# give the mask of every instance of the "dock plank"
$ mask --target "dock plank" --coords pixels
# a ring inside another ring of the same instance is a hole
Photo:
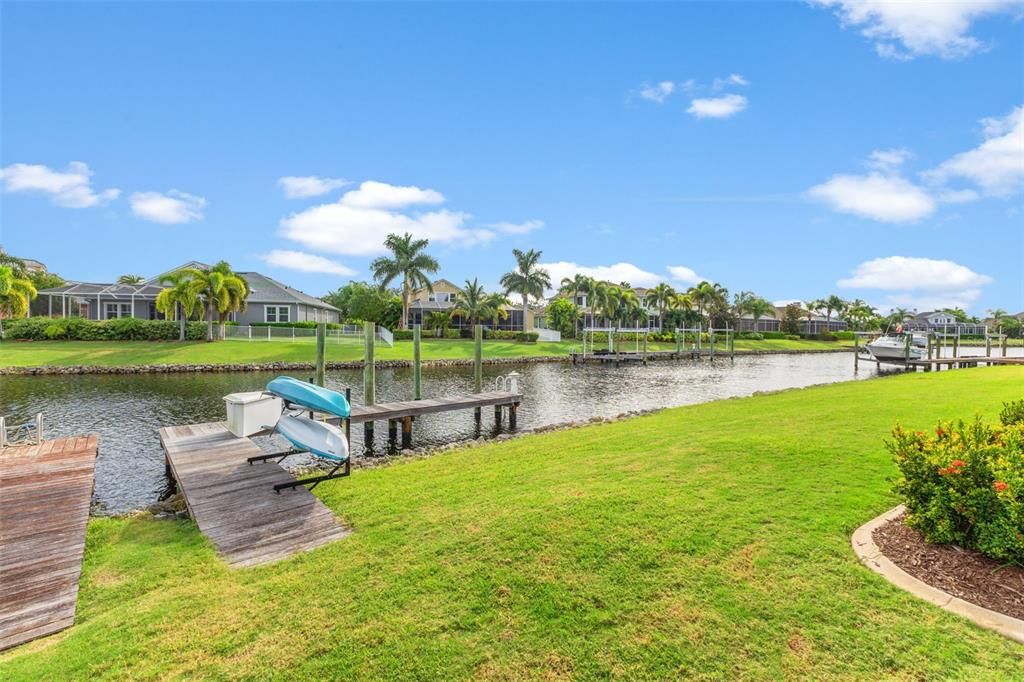
[[[274,492],[273,485],[294,480],[289,473],[273,461],[249,464],[246,459],[263,453],[250,439],[235,437],[223,421],[161,428],[159,432],[171,471],[200,530],[212,543],[220,556],[232,567],[252,566],[271,562],[348,537],[350,532],[324,504],[304,487]]]
[[[73,625],[85,543],[85,534],[91,500],[98,443],[97,437],[93,435],[47,441],[37,445],[14,446],[0,449],[0,651],[59,631]]]
[[[518,405],[523,399],[523,394],[501,391],[495,391],[444,398],[437,398],[403,401],[351,407],[350,421],[354,424],[370,421],[382,421],[471,408],[498,405]],[[328,419],[334,423],[339,423],[339,419]]]

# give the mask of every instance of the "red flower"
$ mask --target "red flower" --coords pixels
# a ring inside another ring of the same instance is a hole
[[[936,436],[940,438],[941,438],[945,435],[945,431],[940,427],[936,428]]]
[[[996,492],[1001,492],[1005,490],[1009,487],[1007,483],[1002,481],[996,481],[993,486]]]
[[[967,465],[966,464],[965,462],[961,460],[955,460],[950,463],[950,467],[955,468],[961,468]]]

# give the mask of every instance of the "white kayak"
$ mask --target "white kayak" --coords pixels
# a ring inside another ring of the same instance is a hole
[[[275,429],[298,449],[309,452],[321,457],[337,461],[343,461],[349,458],[348,442],[343,431],[339,428],[327,423],[312,420],[306,417],[282,414]]]

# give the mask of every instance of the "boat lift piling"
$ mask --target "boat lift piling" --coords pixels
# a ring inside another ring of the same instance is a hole
[[[375,322],[364,322],[364,339],[363,402],[364,406],[373,406],[375,402]],[[371,450],[374,440],[374,425],[372,420],[364,422],[364,447]]]

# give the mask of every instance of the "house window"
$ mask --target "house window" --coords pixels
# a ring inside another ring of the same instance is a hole
[[[109,302],[105,304],[105,319],[115,319],[123,317],[131,317],[131,303],[125,303]]]
[[[453,300],[454,294],[447,292],[437,292],[429,295],[428,300],[430,302],[450,302]]]
[[[290,322],[290,311],[288,306],[265,306],[265,322],[271,323],[284,322]]]

